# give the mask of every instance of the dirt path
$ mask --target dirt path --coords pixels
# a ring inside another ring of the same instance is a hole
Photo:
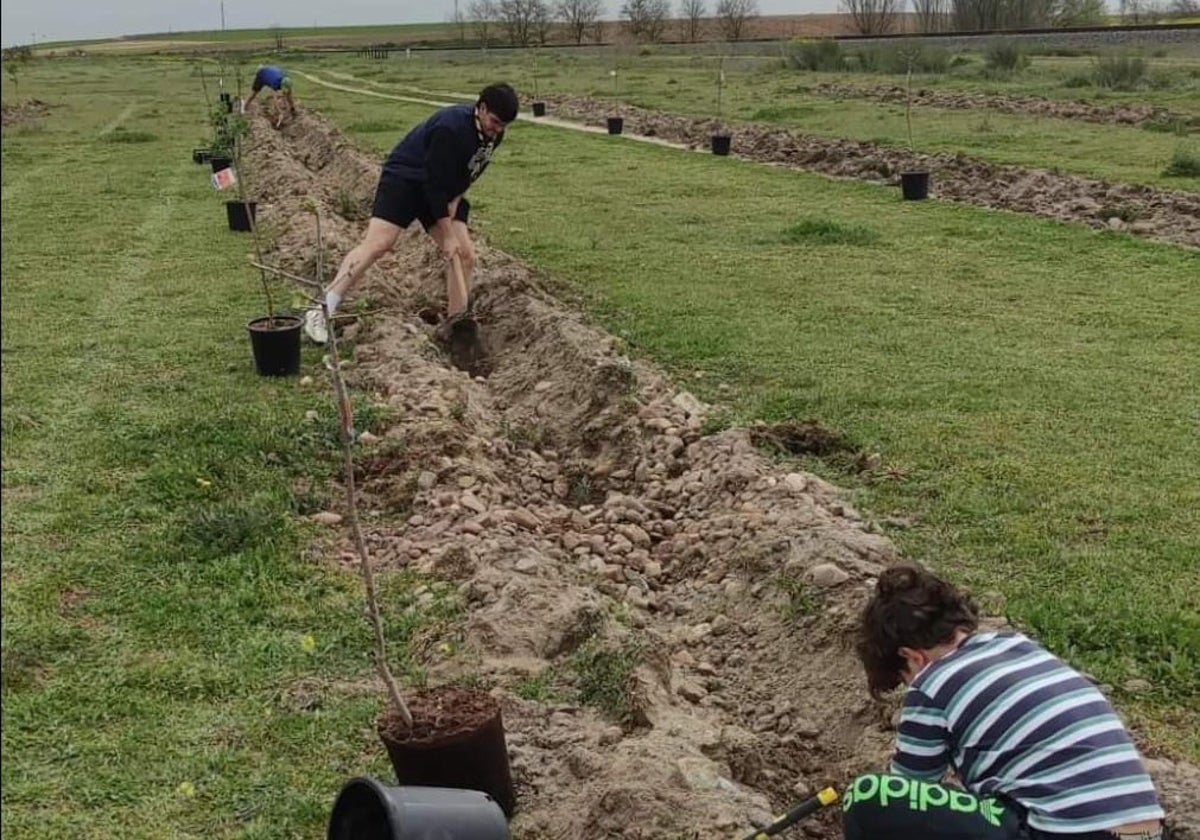
[[[1150,124],[1164,126],[1177,125],[1200,133],[1200,117],[1172,111],[1160,106],[1121,103],[1105,105],[1084,101],[1056,100],[1033,96],[983,94],[970,92],[919,88],[913,92],[913,105],[960,110],[989,110],[1005,113],[1034,115],[1107,124],[1142,126]],[[888,103],[905,104],[906,91],[902,85],[858,85],[839,83],[820,83],[815,85],[798,87],[796,91],[833,99],[866,99]]]
[[[733,156],[841,177],[898,185],[900,172],[923,168],[931,172],[931,194],[936,198],[1027,213],[1064,221],[1080,222],[1098,229],[1122,230],[1152,239],[1200,248],[1200,193],[1119,183],[1014,166],[996,165],[962,155],[925,155],[871,143],[816,137],[789,130],[750,124],[736,126],[732,144]],[[610,115],[624,116],[626,133],[648,135],[695,148],[707,148],[718,123],[623,105],[614,108],[610,102],[574,97],[547,97],[552,115],[597,127]]]
[[[779,468],[755,447],[746,428],[702,435],[706,406],[671,385],[659,371],[623,355],[619,343],[551,296],[521,262],[482,245],[476,310],[487,342],[487,377],[472,377],[449,366],[417,313],[422,303],[442,297],[439,256],[424,237],[412,232],[368,275],[363,293],[391,312],[348,328],[357,387],[393,410],[390,430],[359,452],[372,551],[380,567],[417,569],[453,587],[466,602],[466,631],[453,658],[429,651],[425,664],[434,683],[471,675],[490,687],[503,705],[519,798],[513,831],[525,840],[634,838],[670,840],[732,836],[810,791],[882,764],[890,749],[894,706],[870,702],[848,642],[857,611],[895,548],[826,481]],[[363,223],[336,214],[369,201],[379,167],[323,121],[304,113],[279,134],[255,123],[260,218],[277,232],[274,260],[310,275],[317,255],[308,198],[322,206],[327,247],[334,262],[355,242]],[[569,701],[520,699],[518,686],[539,674],[567,697],[578,683],[570,664],[581,650],[632,657],[640,663],[619,689],[628,714],[620,721]],[[1192,839],[1200,837],[1193,768],[1159,763],[1154,770]],[[803,827],[809,838],[837,837],[837,812],[832,809]],[[806,445],[825,438],[798,432],[774,437]],[[354,562],[344,536],[330,558]]]

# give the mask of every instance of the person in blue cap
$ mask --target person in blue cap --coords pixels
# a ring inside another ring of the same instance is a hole
[[[251,86],[251,93],[243,108],[248,111],[251,105],[260,92],[265,87],[282,95],[291,117],[296,118],[296,108],[293,96],[293,85],[291,79],[282,68],[275,65],[264,65],[258,68]],[[276,128],[282,121],[282,114],[276,119]]]

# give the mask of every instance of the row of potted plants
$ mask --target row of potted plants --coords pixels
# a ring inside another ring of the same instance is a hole
[[[328,350],[345,452],[347,501],[367,590],[367,611],[376,632],[375,662],[388,690],[389,702],[377,722],[377,733],[391,760],[399,786],[359,777],[347,782],[334,803],[328,837],[350,840],[367,836],[414,840],[434,833],[488,840],[509,840],[507,819],[515,810],[516,800],[499,704],[488,693],[451,686],[413,692],[406,701],[389,670],[370,562],[357,523],[353,464],[350,449],[355,441],[353,410],[340,371],[336,333],[331,330]],[[223,94],[208,107],[213,136],[206,147],[192,150],[196,164],[210,163],[215,187],[236,187],[238,200],[226,202],[230,230],[250,232],[267,314],[247,323],[256,370],[267,377],[299,374],[302,319],[279,310],[272,283],[277,276],[291,276],[265,263],[254,203],[248,199],[251,166],[246,153],[254,128],[234,99]],[[317,279],[291,278],[318,289],[323,272],[320,216],[314,203],[318,257]]]

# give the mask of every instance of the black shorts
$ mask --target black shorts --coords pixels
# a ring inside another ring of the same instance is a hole
[[[392,223],[402,228],[407,228],[414,219],[419,220],[426,232],[432,227],[436,220],[428,205],[425,194],[424,186],[421,182],[390,178],[385,175],[380,181],[376,191],[372,212],[372,216]],[[470,204],[465,196],[460,199],[453,219],[466,224],[469,216]]]

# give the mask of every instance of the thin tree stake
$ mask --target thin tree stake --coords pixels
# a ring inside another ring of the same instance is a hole
[[[367,614],[374,630],[376,666],[390,697],[406,726],[411,730],[414,720],[387,663],[386,641],[371,562],[359,521],[352,448],[355,439],[353,410],[341,372],[339,354],[333,321],[326,302],[322,297],[321,308],[327,331],[331,373],[340,419],[348,513],[366,593]],[[317,279],[323,278],[322,252],[323,248],[319,208],[314,208],[317,237]]]

